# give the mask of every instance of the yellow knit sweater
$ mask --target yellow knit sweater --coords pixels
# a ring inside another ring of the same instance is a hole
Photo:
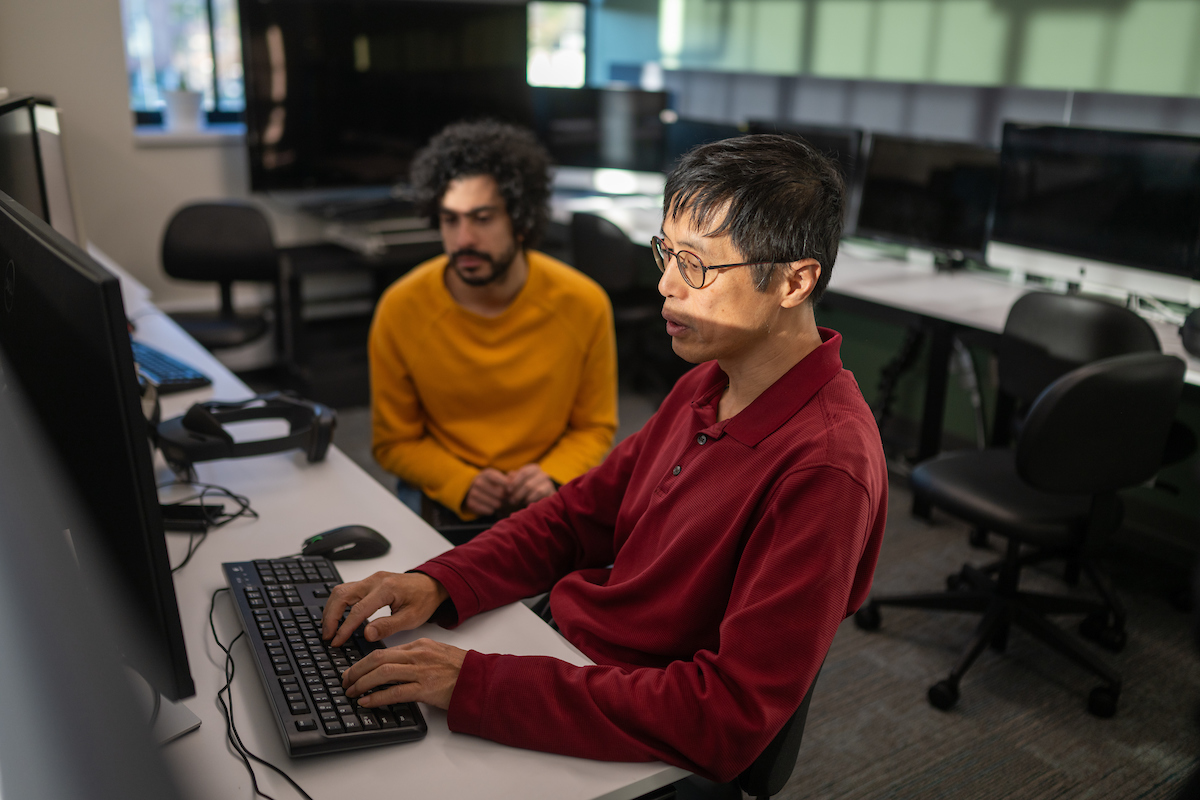
[[[461,506],[472,481],[484,466],[507,472],[535,461],[553,480],[563,484],[601,462],[609,450],[617,426],[615,341],[611,305],[602,288],[578,271],[540,252],[528,251],[529,279],[509,307],[497,317],[487,318],[459,307],[444,285],[445,255],[421,264],[387,289],[376,308],[370,338],[374,457],[386,469],[468,519]]]

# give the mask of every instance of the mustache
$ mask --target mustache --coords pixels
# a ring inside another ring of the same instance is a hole
[[[469,248],[464,248],[454,252],[450,256],[450,262],[456,266],[458,259],[462,257],[471,257],[480,259],[485,261],[493,267],[496,265],[494,257],[489,254]]]

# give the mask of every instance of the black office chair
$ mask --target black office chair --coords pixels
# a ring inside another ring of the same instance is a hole
[[[259,209],[248,203],[230,201],[190,204],[177,211],[168,224],[162,241],[162,261],[164,270],[170,277],[193,281],[217,282],[220,286],[221,304],[218,313],[181,312],[171,315],[189,334],[209,350],[237,347],[256,340],[271,330],[266,314],[240,315],[234,310],[232,288],[234,281],[264,282],[274,284],[275,308],[280,309],[279,259],[267,219]]]
[[[704,786],[693,784],[687,786],[671,785],[641,796],[638,800],[741,800],[743,792],[761,800],[766,800],[782,790],[794,771],[812,697],[820,670],[797,710],[758,757],[732,782],[725,784],[708,783]]]
[[[947,579],[947,592],[872,598],[854,617],[861,630],[879,629],[881,605],[979,613],[984,616],[950,676],[929,688],[929,702],[944,711],[957,703],[959,682],[987,644],[1003,652],[1011,625],[1016,624],[1104,680],[1089,696],[1088,709],[1099,718],[1115,714],[1122,678],[1073,635],[1049,622],[1047,615],[1086,614],[1081,633],[1116,651],[1124,644],[1125,615],[1114,593],[1092,564],[1088,556],[1119,526],[1122,511],[1117,491],[1144,483],[1158,471],[1181,392],[1186,364],[1178,358],[1149,352],[1105,359],[1080,367],[1054,381],[1036,400],[1023,423],[1015,450],[1000,448],[944,454],[919,465],[910,476],[914,494],[949,513],[1009,539],[996,578],[969,565]],[[1100,595],[1100,601],[1019,590],[1023,544],[1034,547],[1039,560],[1054,552],[1075,559]]]
[[[638,284],[639,272],[654,270],[653,257],[648,247],[634,244],[617,225],[599,216],[585,213],[574,213],[571,224],[571,240],[575,267],[598,283],[608,294],[612,303],[618,343],[618,363],[625,368],[623,372],[636,387],[669,391],[670,385],[665,383],[661,370],[657,369],[645,345],[647,338],[661,322],[662,300],[654,287]]]

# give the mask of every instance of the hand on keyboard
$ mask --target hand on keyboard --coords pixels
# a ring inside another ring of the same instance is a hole
[[[342,584],[334,587],[325,606],[322,623],[322,638],[337,646],[344,644],[358,627],[365,623],[365,638],[373,643],[400,631],[413,629],[427,622],[448,595],[440,583],[421,573],[394,573],[378,572],[362,581]],[[391,608],[391,615],[367,623],[368,618],[384,606]]]
[[[342,684],[347,697],[356,698],[359,705],[370,708],[405,702],[423,702],[442,709],[448,708],[467,651],[427,639],[420,639],[413,642],[375,651],[350,666],[342,675]]]

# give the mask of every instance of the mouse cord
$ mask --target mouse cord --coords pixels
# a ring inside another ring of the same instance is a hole
[[[234,675],[235,666],[231,650],[234,644],[245,636],[244,631],[237,634],[227,647],[220,640],[215,627],[214,614],[217,595],[230,590],[226,587],[214,591],[210,605],[209,621],[214,640],[225,655],[224,671],[226,679],[225,684],[217,691],[217,699],[226,722],[226,737],[230,745],[240,758],[250,775],[255,795],[274,800],[272,796],[266,794],[260,790],[253,767],[250,763],[251,759],[271,769],[286,779],[296,790],[302,796],[308,800],[314,800],[287,773],[251,752],[243,743],[237,731],[234,720],[231,687]]]
[[[158,485],[158,489],[181,485],[199,487],[200,491],[174,502],[170,505],[179,505],[199,500],[202,507],[206,499],[230,499],[239,507],[233,512],[220,511],[207,518],[208,528],[204,532],[188,532],[188,547],[184,558],[179,564],[171,568],[172,573],[179,571],[188,563],[207,537],[209,529],[222,527],[232,521],[244,517],[256,519],[260,516],[251,506],[249,498],[239,495],[224,487],[193,481],[171,481]]]

